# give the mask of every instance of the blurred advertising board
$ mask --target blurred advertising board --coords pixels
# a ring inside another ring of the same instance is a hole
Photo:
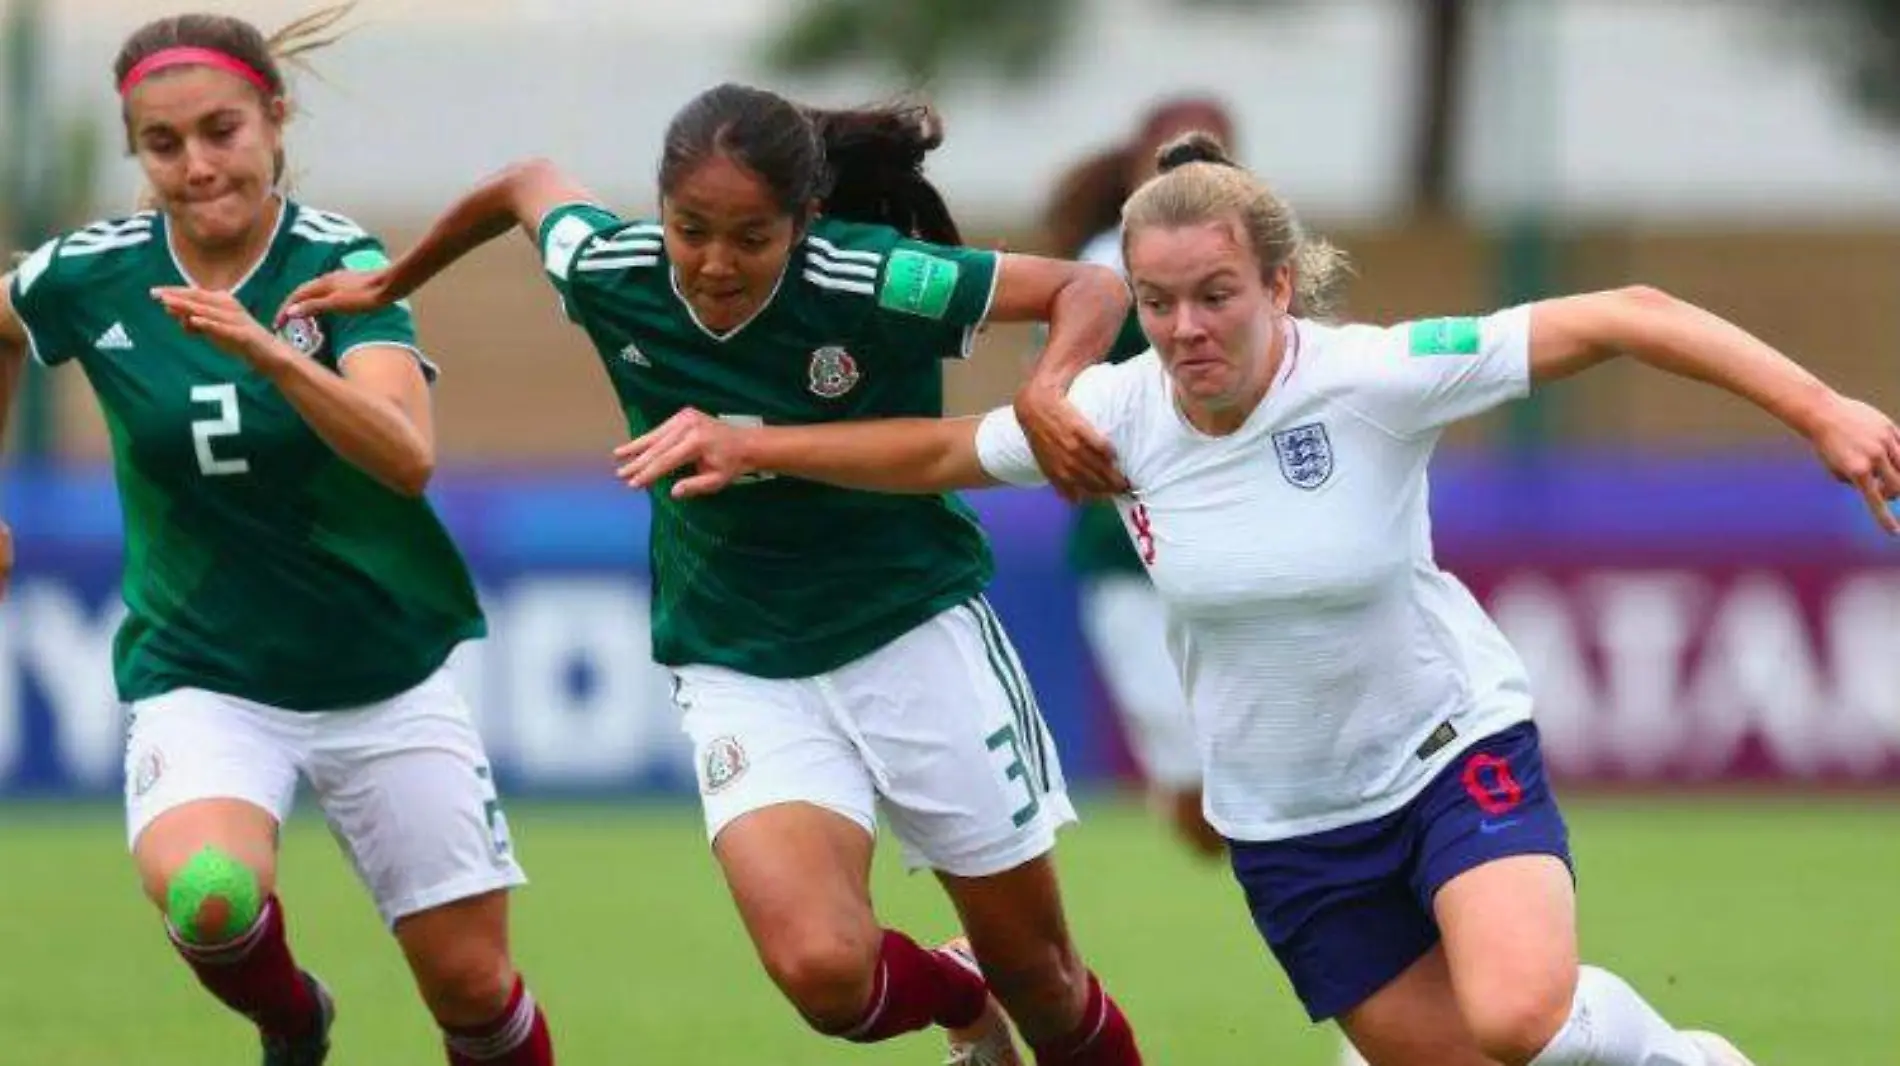
[[[1517,645],[1531,671],[1548,757],[1565,780],[1634,787],[1728,785],[1793,788],[1900,785],[1900,545],[1886,545],[1853,495],[1798,458],[1674,460],[1567,455],[1530,464],[1442,459],[1434,473],[1434,519],[1441,563],[1472,586]],[[647,658],[646,502],[594,473],[466,471],[444,474],[433,493],[477,574],[494,635],[459,652],[454,662],[504,782],[515,794],[685,793],[693,780],[665,674]],[[5,483],[5,516],[15,529],[19,564],[0,618],[0,795],[108,795],[120,788],[121,722],[107,661],[118,618],[119,516],[104,470],[13,471]],[[1099,782],[1128,774],[1128,757],[1079,635],[1074,578],[1064,567],[1065,507],[1048,492],[1001,491],[972,495],[996,543],[999,573],[990,598],[1011,629],[1073,781]]]

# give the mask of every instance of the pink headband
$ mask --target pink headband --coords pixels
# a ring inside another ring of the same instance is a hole
[[[182,46],[163,49],[141,60],[127,73],[120,86],[120,95],[124,97],[151,75],[170,68],[186,65],[209,66],[242,77],[268,96],[274,92],[267,79],[255,68],[228,53],[208,48]]]

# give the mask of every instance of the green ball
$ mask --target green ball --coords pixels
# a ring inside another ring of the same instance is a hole
[[[207,846],[193,856],[172,878],[167,893],[167,912],[171,925],[181,938],[194,944],[216,944],[232,938],[253,926],[261,910],[263,902],[257,876],[248,867],[214,847]],[[227,913],[221,928],[201,928],[200,922],[208,901],[221,900]]]

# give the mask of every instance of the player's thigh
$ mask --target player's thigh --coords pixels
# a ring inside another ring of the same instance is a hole
[[[1529,1059],[1563,1027],[1572,1007],[1579,968],[1574,889],[1569,868],[1555,855],[1531,854],[1496,859],[1456,876],[1437,893],[1434,904],[1452,980],[1463,1017],[1482,1045]]]
[[[853,820],[809,802],[791,801],[755,809],[729,822],[714,840],[713,851],[745,927],[766,970],[778,985],[800,1003],[841,998],[840,1008],[855,1006],[879,955],[881,932],[870,901],[869,874],[875,839]]]
[[[331,828],[387,924],[441,905],[525,884],[481,739],[465,704],[447,674],[440,671],[412,689],[368,707],[325,715],[308,757],[307,770],[313,791]]]
[[[675,699],[692,744],[708,835],[733,899],[769,973],[787,989],[835,982],[875,961],[878,935],[867,886],[876,833],[876,789],[861,749],[826,710],[811,680],[761,679],[718,667],[693,666],[676,669]]]
[[[1192,720],[1176,667],[1167,649],[1165,609],[1147,576],[1138,574],[1120,574],[1092,579],[1082,588],[1082,625],[1097,666],[1147,780],[1166,789],[1179,791],[1197,788],[1201,778],[1201,759]]]
[[[1567,829],[1546,781],[1535,726],[1526,722],[1482,739],[1433,782],[1417,803],[1422,837],[1416,887],[1421,900],[1431,907],[1441,931],[1452,978],[1467,1021],[1484,1047],[1520,1054],[1537,1051],[1568,1017],[1578,972],[1574,882],[1569,864]]]
[[[124,785],[127,837],[146,895],[163,907],[172,878],[208,848],[250,869],[263,896],[275,891],[277,830],[292,808],[298,773],[298,719],[234,697],[195,689],[180,689],[134,703],[128,710]]]
[[[1479,1050],[1458,1009],[1443,947],[1433,947],[1393,980],[1337,1019],[1343,1031],[1369,1066],[1490,1066],[1491,1061]]]
[[[1026,675],[997,617],[979,598],[933,618],[875,652],[826,676],[827,696],[863,748],[879,788],[883,810],[909,865],[965,878],[978,878],[1011,870],[1052,851],[1057,829],[1075,820],[1060,763]]]

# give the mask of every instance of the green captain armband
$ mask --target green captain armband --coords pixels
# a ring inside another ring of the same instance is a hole
[[[195,854],[171,879],[167,894],[167,917],[180,939],[193,944],[214,944],[228,940],[251,928],[261,912],[263,902],[257,876],[249,868],[215,847],[207,846]],[[208,905],[221,900],[223,913],[219,928],[202,928],[203,921],[216,918],[218,907]]]

